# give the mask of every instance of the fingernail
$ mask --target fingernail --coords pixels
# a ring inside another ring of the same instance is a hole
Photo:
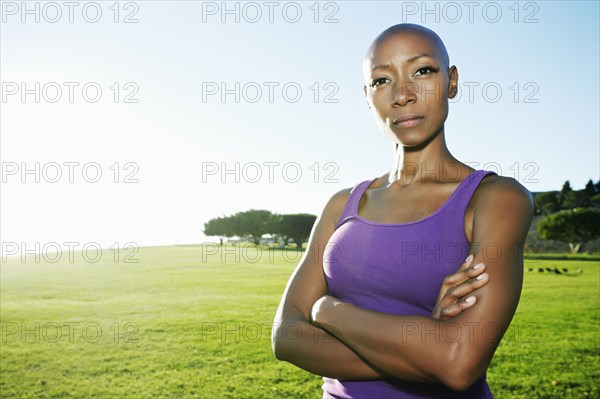
[[[466,258],[465,262],[467,262],[467,263],[472,261],[473,257],[472,253],[471,255],[470,255]]]
[[[473,269],[477,270],[483,267],[484,266],[483,263],[478,263],[477,265],[473,266]]]
[[[476,277],[476,280],[481,280],[485,278],[486,276],[487,278],[487,274],[485,273],[482,274]]]
[[[474,302],[476,298],[473,296],[468,297],[465,301],[465,302],[470,303]]]

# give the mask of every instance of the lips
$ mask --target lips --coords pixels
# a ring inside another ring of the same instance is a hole
[[[422,115],[412,114],[406,114],[396,118],[391,122],[395,125],[408,125],[408,124],[412,125],[418,123],[418,121],[423,119],[424,118]]]

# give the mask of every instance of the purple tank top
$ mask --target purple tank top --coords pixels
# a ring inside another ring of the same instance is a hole
[[[363,181],[352,188],[346,205],[324,252],[323,267],[330,295],[363,308],[390,314],[407,314],[429,316],[434,307],[444,277],[455,272],[468,256],[470,245],[464,233],[464,218],[466,209],[475,190],[485,176],[494,172],[477,169],[464,179],[440,208],[432,214],[418,221],[399,224],[383,224],[370,221],[358,215],[358,205],[363,194],[375,179]],[[493,397],[484,375],[466,391],[456,392],[442,385],[412,383],[394,379],[359,381],[351,381],[323,377],[323,398],[378,399],[452,398],[489,399]]]

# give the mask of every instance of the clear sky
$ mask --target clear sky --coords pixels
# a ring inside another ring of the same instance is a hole
[[[514,177],[531,191],[558,190],[567,179],[576,190],[599,177],[599,6],[597,1],[477,2],[241,2],[152,1],[120,2],[78,2],[71,8],[62,2],[2,2],[0,57],[2,96],[0,113],[2,177],[1,204],[1,242],[26,243],[27,249],[63,242],[147,245],[197,243],[213,240],[202,235],[203,224],[211,218],[255,208],[281,213],[319,213],[332,193],[385,173],[392,166],[392,144],[379,130],[363,96],[362,58],[372,39],[389,26],[403,22],[422,24],[440,34],[459,73],[460,98],[452,102],[445,130],[450,151],[463,162]]]

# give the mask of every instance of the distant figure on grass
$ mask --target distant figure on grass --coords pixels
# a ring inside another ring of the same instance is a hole
[[[457,96],[458,69],[450,65],[445,45],[433,31],[415,24],[398,24],[382,32],[369,48],[364,61],[365,96],[380,128],[395,146],[393,168],[382,176],[363,181],[332,196],[314,225],[305,254],[289,280],[275,317],[273,332],[273,350],[276,357],[323,377],[323,398],[493,398],[485,376],[494,353],[516,310],[522,288],[524,243],[533,213],[532,195],[515,180],[482,170],[475,170],[453,157],[446,145],[444,126],[448,113],[448,100]]]

